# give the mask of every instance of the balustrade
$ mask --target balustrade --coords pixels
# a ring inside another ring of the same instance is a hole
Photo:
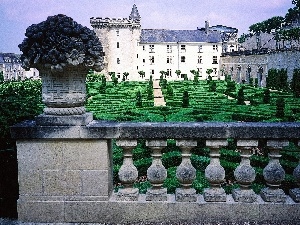
[[[243,220],[260,221],[270,220],[274,221],[287,220],[300,221],[300,164],[294,168],[293,176],[298,187],[289,190],[289,196],[280,188],[285,176],[285,172],[279,161],[281,156],[280,151],[289,144],[288,140],[300,139],[300,123],[119,123],[99,121],[95,121],[86,126],[40,126],[32,122],[25,122],[12,128],[13,137],[17,139],[20,191],[18,205],[19,219],[26,221],[49,222],[133,222],[144,219],[154,222],[158,217],[160,221],[173,220],[195,220],[201,216],[210,220],[221,219],[229,219],[234,222]],[[162,151],[166,146],[169,139],[176,141],[176,146],[180,148],[182,160],[176,170],[176,177],[180,185],[175,191],[175,195],[167,194],[167,190],[164,184],[167,178],[167,170],[162,162]],[[146,194],[140,194],[138,188],[134,188],[134,183],[138,181],[138,171],[133,162],[133,151],[139,140],[146,140],[146,145],[152,152],[152,161],[147,171],[147,178],[151,185],[147,190]],[[202,193],[197,193],[193,186],[196,176],[196,165],[191,163],[191,150],[197,146],[197,142],[202,140],[210,151],[210,161],[204,172],[209,187],[204,189]],[[269,154],[268,162],[263,171],[263,176],[267,187],[261,190],[260,197],[251,188],[256,178],[256,173],[251,164],[256,157],[252,157],[254,150],[258,148],[259,140],[266,144]],[[238,166],[230,172],[220,159],[220,149],[228,145],[228,138],[234,138],[241,158]],[[113,171],[111,144],[113,139],[123,150],[123,162],[118,173],[119,179],[123,187],[114,193],[112,179]],[[240,188],[233,189],[231,194],[226,194],[223,185],[225,181],[225,170],[222,165],[226,168],[226,173],[234,172],[235,182]],[[219,214],[220,210],[210,202],[217,202],[223,213]]]
[[[240,186],[240,188],[238,189],[234,189],[232,194],[235,201],[240,202],[246,202],[250,203],[256,201],[257,197],[253,190],[250,188],[251,184],[255,179],[255,171],[253,167],[251,166],[250,161],[250,156],[251,158],[253,148],[258,146],[258,141],[256,140],[238,140],[237,143],[237,148],[241,153],[241,162],[239,166],[235,169],[234,174],[236,180]]]
[[[264,178],[268,187],[262,190],[261,192],[261,196],[265,202],[285,202],[286,198],[286,196],[283,190],[279,188],[281,184],[285,177],[285,172],[281,165],[280,166],[279,158],[281,157],[280,152],[280,151],[284,146],[288,146],[289,142],[284,140],[275,141],[273,140],[268,140],[267,142],[267,146],[268,146],[270,150],[269,157],[270,159],[268,165],[264,168],[263,173]]]
[[[226,194],[224,190],[221,186],[221,185],[225,180],[225,171],[224,169],[220,164],[219,156],[220,158],[219,149],[222,147],[227,146],[227,140],[207,140],[206,142],[206,146],[210,148],[210,163],[205,170],[205,176],[209,182],[210,184],[210,188],[205,189],[204,192],[204,200],[208,202],[226,202]]]
[[[136,167],[134,166],[132,156],[132,151],[137,145],[137,141],[135,140],[116,140],[116,145],[123,148],[124,152],[123,157],[124,155],[123,163],[118,173],[119,178],[122,183],[124,187],[125,188],[121,188],[118,190],[117,199],[120,200],[124,200],[137,201],[138,199],[138,194],[139,190],[137,188],[133,188],[134,183],[138,177],[138,171]]]
[[[167,189],[162,187],[164,181],[167,177],[167,171],[165,167],[163,166],[161,158],[162,156],[161,150],[165,147],[167,146],[167,141],[163,140],[149,140],[146,142],[146,146],[148,146],[153,151],[152,156],[153,158],[152,165],[148,168],[147,173],[147,177],[150,182],[152,186],[152,187],[147,190],[146,197],[146,201],[166,201],[167,199]]]
[[[197,146],[197,141],[189,140],[176,140],[176,145],[180,147],[182,150],[182,161],[180,165],[178,167],[176,171],[176,176],[181,185],[181,188],[177,188],[175,193],[175,197],[176,201],[183,202],[196,202],[197,200],[196,190],[193,188],[191,188],[192,184],[196,177],[196,170],[191,163],[190,159],[191,155],[190,151],[192,148]]]
[[[299,203],[300,202],[300,156],[299,158],[299,162],[298,166],[294,169],[293,174],[294,177],[296,182],[299,187],[299,188],[297,188],[291,189],[289,193],[291,197],[292,197],[294,201]],[[298,143],[298,146],[300,146],[300,140]]]

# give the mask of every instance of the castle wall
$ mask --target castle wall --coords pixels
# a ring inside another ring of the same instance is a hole
[[[268,70],[273,68],[276,69],[287,69],[288,80],[291,81],[293,74],[293,70],[296,68],[300,68],[300,51],[283,51],[281,52],[273,52],[268,54],[256,55],[247,55],[229,56],[221,57],[221,69],[223,69],[225,74],[231,74],[233,79],[238,82],[242,82],[243,79],[245,82],[249,82],[249,68],[251,69],[250,76],[252,78],[260,78],[258,77],[261,73],[261,87],[266,85],[265,81],[268,73]]]

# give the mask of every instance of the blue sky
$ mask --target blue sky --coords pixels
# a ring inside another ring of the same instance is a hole
[[[90,28],[89,21],[90,17],[128,17],[131,11],[132,5],[136,4],[142,18],[142,28],[188,29],[194,29],[204,26],[204,21],[209,20],[211,25],[215,25],[220,24],[237,28],[239,29],[239,33],[247,32],[250,25],[275,16],[284,16],[289,8],[293,7],[292,0],[227,0],[225,1],[219,0],[121,0],[25,0],[0,0],[0,52],[9,52],[20,53],[17,46],[23,41],[26,28],[31,25],[44,21],[49,16],[61,13],[71,17],[79,23]]]

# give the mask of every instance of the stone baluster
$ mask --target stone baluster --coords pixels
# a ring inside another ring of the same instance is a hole
[[[294,169],[293,174],[293,175],[298,186],[298,188],[291,189],[289,192],[290,195],[294,201],[299,203],[300,201],[300,159],[299,162],[298,166]],[[300,140],[298,143],[298,146],[300,146]]]
[[[219,159],[220,155],[219,153],[219,149],[224,146],[227,146],[228,144],[227,140],[207,140],[206,142],[206,146],[210,148],[210,163],[205,170],[205,176],[207,180],[208,180],[210,184],[210,188],[208,188],[204,189],[204,194],[203,192],[204,199],[205,201],[210,202],[225,202],[226,200],[226,194],[224,190],[221,186],[221,185],[224,181],[225,177],[225,172],[224,168],[220,165],[220,161]]]
[[[147,173],[147,177],[150,182],[152,186],[152,187],[147,190],[146,197],[146,201],[167,201],[167,189],[162,187],[164,181],[167,177],[167,171],[163,165],[161,159],[162,155],[161,150],[165,147],[167,146],[167,142],[164,140],[147,140],[145,145],[151,149],[152,149],[152,165],[148,168]]]
[[[280,152],[281,149],[289,144],[289,142],[284,140],[277,141],[271,140],[273,141],[267,141],[267,147],[268,145],[270,151],[269,156],[270,159],[268,165],[264,168],[263,173],[264,178],[268,187],[263,189],[262,188],[261,195],[262,199],[267,202],[285,202],[286,198],[286,196],[283,190],[279,188],[281,184],[285,177],[285,172],[281,165],[280,166],[279,158],[281,157]]]
[[[252,150],[253,148],[258,146],[258,141],[256,140],[238,140],[237,143],[237,148],[241,153],[241,161],[239,166],[235,169],[234,174],[236,180],[240,186],[240,188],[236,189],[233,190],[232,195],[235,201],[238,202],[242,202],[251,203],[256,201],[257,197],[257,196],[251,188],[251,184],[255,179],[255,171],[253,167],[251,166],[250,162],[250,158],[252,154]]]
[[[175,193],[175,197],[176,201],[183,202],[196,202],[197,200],[196,190],[193,188],[191,188],[191,186],[196,177],[196,170],[191,163],[190,157],[191,155],[190,151],[193,147],[197,146],[197,141],[191,140],[176,140],[176,145],[181,148],[182,152],[182,160],[181,164],[177,167],[176,174],[176,176],[181,185],[181,188],[177,188]]]
[[[134,166],[132,156],[132,151],[137,145],[137,141],[135,140],[117,140],[116,143],[117,146],[122,147],[124,152],[124,156],[123,163],[119,171],[118,175],[121,182],[124,187],[123,189],[119,188],[117,195],[117,200],[122,201],[137,201],[139,192],[138,188],[133,188],[133,183],[137,180],[138,176],[138,171],[136,167]]]

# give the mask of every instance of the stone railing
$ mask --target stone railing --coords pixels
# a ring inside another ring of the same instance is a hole
[[[18,213],[20,221],[43,222],[85,222],[128,223],[142,221],[224,221],[232,222],[243,221],[274,221],[278,222],[289,221],[296,224],[300,224],[300,189],[296,188],[289,191],[289,196],[279,187],[285,176],[285,172],[279,162],[280,154],[280,149],[288,144],[290,140],[299,141],[300,133],[300,123],[147,123],[122,123],[99,121],[94,121],[85,126],[39,126],[33,121],[28,121],[11,127],[12,136],[17,140],[19,171],[19,188]],[[227,145],[227,138],[233,138],[237,140],[237,148],[240,152],[241,158],[240,164],[234,171],[235,178],[240,187],[233,190],[231,195],[227,195],[221,185],[225,177],[225,169],[221,166],[219,149]],[[167,190],[163,187],[163,183],[167,176],[167,171],[162,163],[162,150],[167,144],[167,139],[176,139],[176,144],[182,151],[182,161],[176,172],[176,176],[181,185],[174,194],[167,194]],[[198,195],[191,185],[196,176],[196,171],[190,161],[190,150],[195,147],[200,139],[205,141],[206,145],[210,150],[210,163],[205,170],[205,176],[211,186]],[[138,172],[133,163],[133,150],[137,145],[138,139],[146,139],[146,144],[152,151],[152,164],[147,171],[147,178],[152,185],[145,194],[140,194],[138,189],[134,188],[133,184],[138,177]],[[250,163],[250,158],[253,148],[258,147],[258,140],[265,140],[269,149],[269,163],[264,169],[263,174],[267,187],[258,195],[251,190],[251,184],[255,179],[255,172]],[[123,149],[124,159],[118,175],[124,187],[117,192],[113,192],[112,171],[112,140],[116,140],[116,144]],[[300,186],[300,165],[294,169],[295,180]]]

